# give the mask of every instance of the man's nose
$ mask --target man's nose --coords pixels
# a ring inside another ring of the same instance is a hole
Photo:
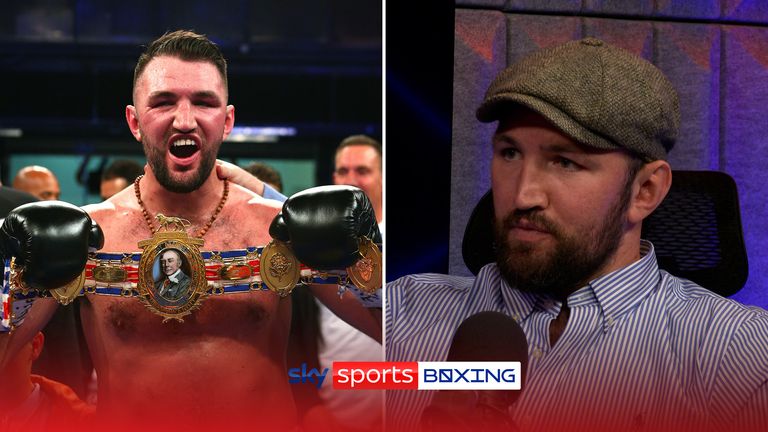
[[[173,128],[181,132],[190,132],[196,129],[196,120],[193,105],[188,101],[180,101],[174,114]]]
[[[352,186],[359,187],[359,176],[353,173],[349,173],[346,177],[344,183]]]
[[[543,209],[548,206],[548,196],[546,192],[546,176],[541,169],[529,163],[522,162],[520,169],[515,174],[513,180],[515,185],[512,196],[514,207],[518,210]]]

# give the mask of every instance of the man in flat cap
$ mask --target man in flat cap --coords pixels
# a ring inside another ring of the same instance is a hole
[[[464,319],[483,311],[498,311],[514,319],[522,328],[528,343],[528,369],[519,399],[509,408],[508,421],[521,430],[768,430],[768,313],[762,309],[743,306],[659,269],[652,244],[640,238],[642,221],[662,202],[673,180],[667,154],[675,142],[679,125],[678,97],[672,85],[656,67],[630,53],[590,37],[538,51],[497,75],[476,114],[481,122],[499,122],[492,140],[491,182],[494,203],[497,261],[484,267],[475,279],[434,275],[409,275],[387,286],[386,358],[393,361],[445,361],[455,332]],[[434,401],[432,391],[393,391],[388,393],[387,424],[393,430],[417,430],[423,410]]]

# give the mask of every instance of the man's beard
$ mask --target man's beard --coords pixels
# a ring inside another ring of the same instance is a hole
[[[218,145],[204,146],[200,150],[202,153],[199,167],[193,176],[182,178],[173,178],[165,162],[165,150],[160,146],[150,145],[142,141],[146,157],[149,165],[154,175],[160,184],[166,189],[175,193],[188,193],[199,189],[209,176],[215,164],[220,143]],[[207,151],[204,149],[208,147]]]
[[[631,187],[625,187],[618,202],[610,209],[603,223],[586,232],[582,231],[571,235],[564,234],[561,228],[545,217],[537,210],[516,211],[507,215],[504,220],[495,224],[495,233],[497,249],[497,265],[502,275],[510,285],[524,291],[546,295],[562,299],[588,282],[595,274],[613,255],[619,246],[625,221],[625,213],[631,196]],[[520,219],[525,219],[536,226],[545,230],[555,239],[555,249],[543,256],[536,256],[537,250],[536,245],[528,242],[515,242],[511,245],[507,234]]]

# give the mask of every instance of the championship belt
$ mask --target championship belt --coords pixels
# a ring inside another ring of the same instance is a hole
[[[287,296],[300,281],[300,264],[291,250],[284,242],[272,239],[264,248],[261,254],[261,276],[268,287],[282,296]]]
[[[287,243],[274,239],[262,251],[262,278],[272,289],[278,292],[289,291],[299,282],[298,262]],[[346,274],[356,288],[367,294],[372,294],[382,287],[382,255],[378,246],[364,235],[359,239],[358,250],[359,258],[355,263],[346,269]],[[341,286],[347,283],[340,283]]]
[[[356,287],[367,294],[372,294],[382,286],[382,255],[377,245],[371,240],[364,236],[359,239],[359,250],[360,257],[356,263],[346,269],[351,280]]]
[[[343,296],[348,290],[365,308],[382,308],[382,301],[381,290],[383,278],[381,250],[378,245],[363,235],[358,241],[358,260],[344,271],[336,272],[338,288],[338,296]],[[298,262],[291,250],[289,245],[274,238],[264,249],[262,256],[262,277],[267,284],[282,295],[289,293],[300,279],[292,270]],[[315,272],[313,278],[300,277],[303,284],[323,283],[335,273],[329,272]]]
[[[2,287],[0,290],[0,333],[12,332],[15,327],[21,324],[27,312],[38,295],[37,290],[29,289],[22,282],[23,271],[15,263],[15,259],[11,257],[11,261],[4,261],[4,267]]]
[[[264,247],[221,252],[215,251],[201,252],[200,248],[204,243],[202,238],[190,236],[186,230],[190,223],[181,218],[161,216],[160,227],[151,238],[137,242],[142,253],[92,253],[82,274],[66,285],[50,291],[38,291],[27,288],[23,282],[23,270],[11,262],[6,268],[3,285],[0,332],[7,331],[21,320],[35,297],[52,297],[65,306],[79,296],[89,294],[138,298],[150,311],[162,317],[164,322],[171,320],[183,321],[185,317],[200,307],[207,296],[258,291],[273,291],[281,297],[287,297],[297,284],[325,284],[338,286],[340,295],[348,289],[367,307],[381,307],[380,297],[375,291],[382,285],[381,252],[377,245],[363,236],[359,243],[360,260],[345,270],[331,271],[318,271],[310,269],[299,262],[288,244],[274,239]],[[177,282],[172,282],[164,270],[168,267],[167,261],[177,261],[178,265]]]

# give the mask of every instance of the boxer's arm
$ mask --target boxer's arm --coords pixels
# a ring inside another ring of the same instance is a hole
[[[11,211],[0,226],[0,260],[14,260],[14,268],[20,272],[20,286],[15,286],[7,281],[3,281],[3,289],[10,297],[23,288],[32,292],[43,292],[64,286],[83,273],[89,251],[101,248],[104,243],[103,233],[96,223],[92,221],[85,211],[70,204],[54,201],[47,201],[23,205]],[[58,304],[55,300],[48,298],[37,298],[29,310],[24,307],[13,312],[13,307],[3,311],[4,317],[13,323],[0,326],[3,341],[0,353],[0,364],[4,364],[49,321]],[[12,335],[7,333],[18,324]],[[2,277],[10,277],[6,271]],[[10,303],[2,305],[8,308]],[[9,318],[15,313],[15,318]]]
[[[283,202],[288,199],[286,196],[276,190],[268,184],[264,182],[264,190],[262,195],[265,199],[269,199],[281,202]]]
[[[242,168],[234,164],[221,160],[217,160],[217,175],[219,179],[226,179],[247,189],[267,199],[275,200],[280,202],[284,202],[288,198]]]
[[[216,166],[217,177],[222,180],[226,179],[234,183],[244,187],[262,196],[264,195],[265,184],[259,179],[240,167],[232,163],[217,159]]]
[[[42,330],[51,318],[58,307],[58,302],[52,298],[42,298],[36,300],[25,316],[23,324],[16,327],[12,333],[0,333],[0,370],[4,369],[6,361],[16,355],[22,347],[30,341],[38,332]]]
[[[376,308],[364,307],[360,302],[357,297],[348,290],[340,296],[337,289],[332,286],[312,284],[310,289],[315,297],[319,300],[335,314],[346,322],[372,338],[382,344],[382,319],[381,308]]]
[[[285,203],[281,212],[275,218],[270,226],[270,234],[274,239],[288,243],[299,261],[316,270],[341,270],[350,267],[360,259],[360,239],[366,238],[376,243],[381,243],[381,237],[371,203],[362,190],[349,186],[325,186],[308,189],[291,196]],[[312,285],[311,289],[314,295],[339,317],[381,343],[381,303],[364,305],[362,300],[370,300],[371,296],[358,292],[360,299],[349,290],[339,296],[337,287],[326,285]],[[375,266],[382,266],[379,261]]]

